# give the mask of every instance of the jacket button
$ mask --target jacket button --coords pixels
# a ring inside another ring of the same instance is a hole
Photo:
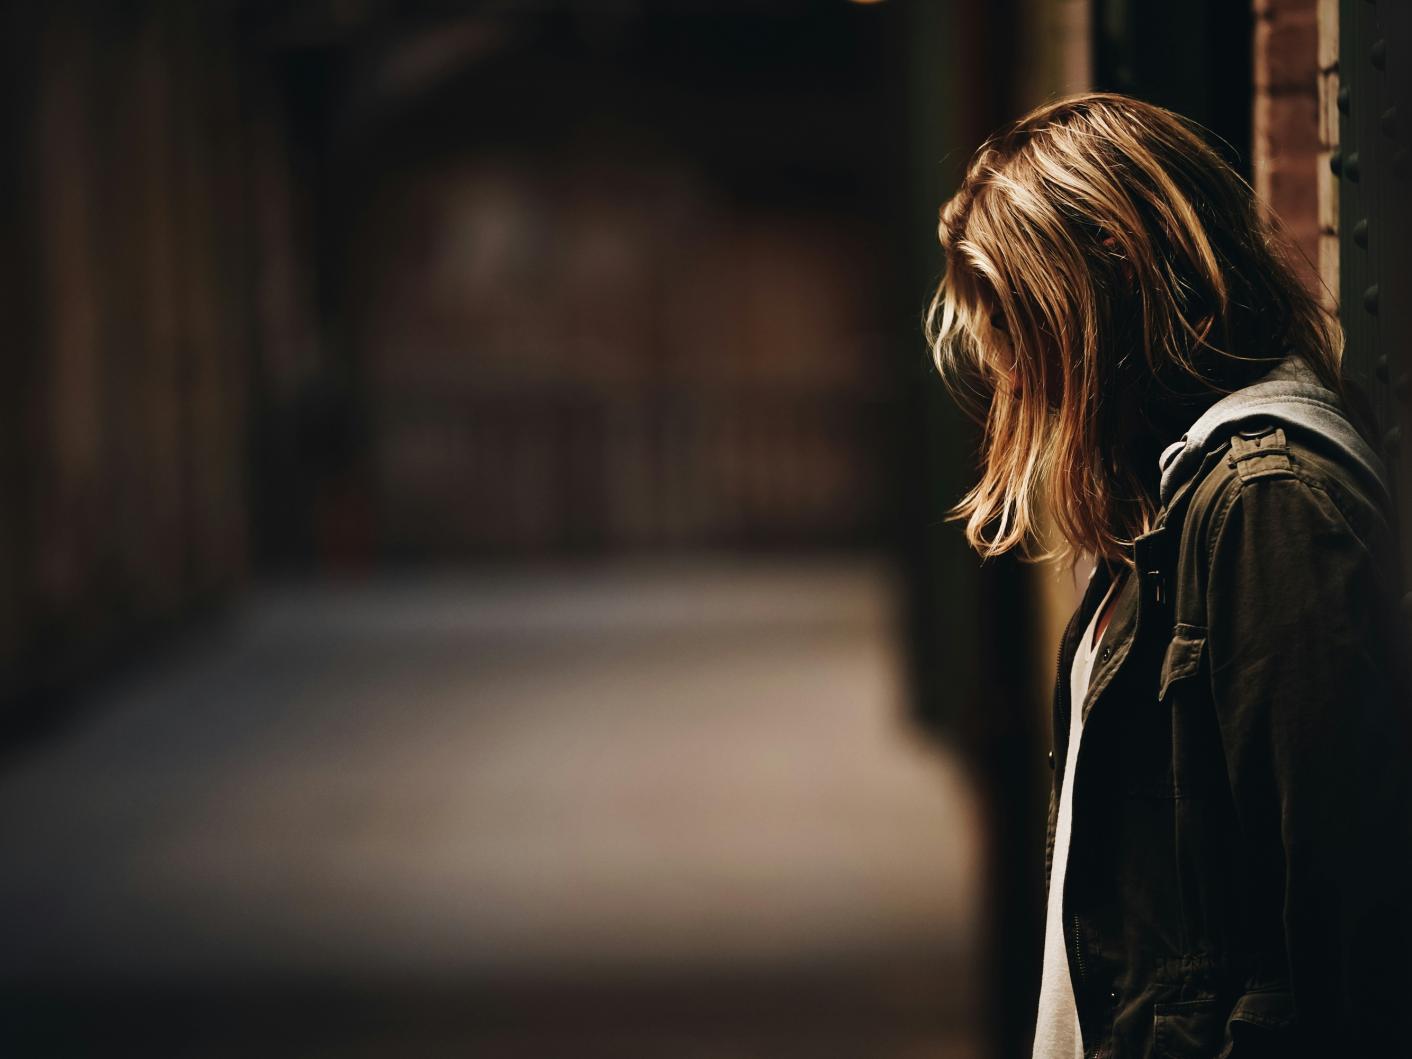
[[[1116,991],[1111,991],[1109,994],[1109,1001],[1112,1006],[1118,1006],[1120,999],[1119,993]]]
[[[1052,750],[1047,754],[1048,760],[1048,765],[1051,770],[1055,768],[1055,756]]]
[[[1102,649],[1100,656],[1100,660],[1103,662],[1107,662],[1112,655],[1112,649],[1111,645],[1105,645]]]

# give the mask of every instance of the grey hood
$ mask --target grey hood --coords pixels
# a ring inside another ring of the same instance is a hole
[[[1160,499],[1164,506],[1184,482],[1196,472],[1206,452],[1248,420],[1270,420],[1301,435],[1301,440],[1349,467],[1363,478],[1370,489],[1380,491],[1385,501],[1391,498],[1387,472],[1382,461],[1349,421],[1337,395],[1322,385],[1309,367],[1297,356],[1289,356],[1255,383],[1225,395],[1203,413],[1180,439],[1165,448],[1158,459],[1161,470]]]

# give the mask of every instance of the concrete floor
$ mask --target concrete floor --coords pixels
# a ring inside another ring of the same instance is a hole
[[[9,758],[0,780],[0,1022],[28,1054],[90,1054],[91,1048],[197,1055],[745,1055],[974,1056],[979,837],[976,804],[955,760],[906,726],[895,623],[895,587],[880,564],[701,562],[507,574],[431,576],[345,586],[267,588],[199,644],[104,689],[63,730]]]

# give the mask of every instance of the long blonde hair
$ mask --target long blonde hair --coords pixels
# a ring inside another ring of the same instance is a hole
[[[1296,275],[1288,242],[1272,217],[1263,216],[1252,189],[1184,118],[1162,108],[1114,93],[1085,93],[1043,105],[992,137],[976,151],[958,191],[940,210],[939,236],[948,265],[926,313],[925,326],[939,372],[962,406],[984,422],[981,480],[947,513],[948,520],[966,519],[966,540],[986,558],[1018,547],[1025,558],[1075,560],[1081,552],[1126,563],[1131,540],[1151,526],[1157,512],[1157,452],[1133,439],[1174,439],[1218,395],[1249,384],[1290,352],[1303,357],[1326,387],[1345,397],[1341,370],[1342,336],[1336,321]],[[1061,542],[1037,554],[1045,507]]]

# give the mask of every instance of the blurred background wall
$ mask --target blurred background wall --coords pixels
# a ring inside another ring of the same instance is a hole
[[[1038,988],[1052,652],[1086,575],[999,560],[980,566],[942,515],[972,481],[977,436],[935,380],[919,321],[940,270],[935,214],[975,146],[995,127],[1048,96],[1096,86],[1145,96],[1203,122],[1310,253],[1310,280],[1338,289],[1337,113],[1338,4],[1325,0],[1145,4],[1134,0],[808,2],[800,0],[327,0],[98,3],[5,4],[4,315],[8,335],[0,455],[0,827],[5,1029],[31,1054],[91,1054],[95,1047],[172,1054],[1028,1055]]]
[[[13,726],[17,700],[47,700],[87,672],[244,585],[249,572],[249,406],[256,331],[240,77],[235,49],[191,10],[148,11],[139,5],[6,5],[6,288],[7,373],[3,485],[3,685]]]

